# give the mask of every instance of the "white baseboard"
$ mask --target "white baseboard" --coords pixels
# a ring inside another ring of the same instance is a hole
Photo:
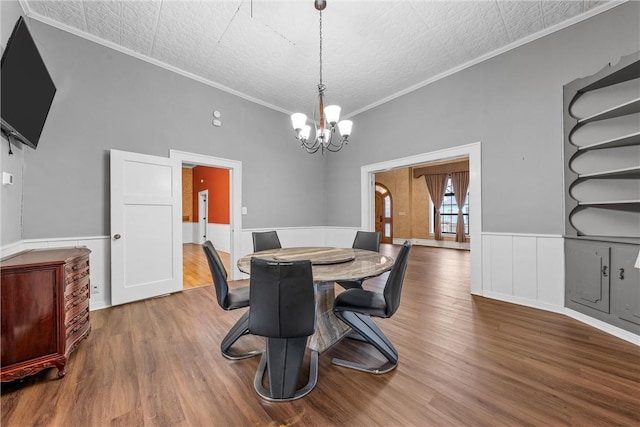
[[[502,294],[490,291],[484,291],[481,296],[489,298],[506,302],[538,309],[542,310],[561,314],[565,314],[564,307],[559,306],[545,303],[530,299],[511,295]]]
[[[640,336],[633,333],[617,327],[568,308],[543,303],[533,300],[486,291],[481,296],[510,303],[516,304],[564,315],[570,317],[604,332],[608,333],[635,345],[640,346]]]
[[[595,327],[595,328],[608,333],[621,339],[636,345],[636,346],[640,346],[640,336],[633,333],[617,327],[568,308],[564,308],[563,313],[568,316],[588,325]]]
[[[452,249],[470,250],[470,243],[466,242],[464,243],[446,240],[415,239],[408,239],[415,245],[443,248]],[[393,239],[393,243],[397,245],[402,245],[406,239]]]

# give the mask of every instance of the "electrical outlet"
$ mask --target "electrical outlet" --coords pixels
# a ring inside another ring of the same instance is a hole
[[[92,284],[91,287],[91,293],[94,294],[98,294],[99,292],[99,285],[97,284]]]

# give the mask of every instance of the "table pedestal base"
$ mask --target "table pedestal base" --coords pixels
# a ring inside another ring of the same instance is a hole
[[[315,284],[316,288],[316,329],[313,335],[309,337],[308,348],[322,353],[340,340],[351,331],[350,327],[336,317],[333,312],[333,306],[335,295],[334,282],[321,282]]]

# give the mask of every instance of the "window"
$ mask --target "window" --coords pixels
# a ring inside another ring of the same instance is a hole
[[[458,213],[458,208],[454,194],[453,187],[450,176],[449,176],[442,205],[440,210],[441,228],[442,233],[447,234],[455,234],[457,225]],[[469,207],[468,203],[469,199],[469,193],[467,193],[464,204],[462,209],[465,227],[465,235],[469,235]],[[433,210],[433,214],[435,217],[436,212],[434,206]]]

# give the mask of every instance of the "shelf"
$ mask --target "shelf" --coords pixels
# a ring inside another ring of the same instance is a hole
[[[586,176],[607,171],[625,169],[636,167],[640,164],[640,145],[629,145],[620,147],[609,147],[605,149],[576,151],[575,154],[567,153],[567,162],[568,170],[577,175],[571,179],[576,180],[578,176]]]
[[[594,150],[598,149],[613,148],[618,147],[631,146],[640,144],[640,132],[632,134],[623,136],[610,139],[605,141],[594,143],[593,144],[580,147],[578,147],[578,151]]]
[[[640,186],[635,179],[588,178],[581,180],[577,180],[572,183],[569,189],[569,194],[571,198],[580,204],[621,203],[627,203],[627,201],[633,201],[640,200]]]
[[[592,116],[602,111],[610,109],[617,106],[625,104],[640,97],[640,79],[633,79],[589,91],[579,91],[571,101],[568,113],[574,118],[578,120]]]
[[[620,209],[611,209],[610,206],[597,205],[595,206],[579,206],[572,211],[569,216],[569,221],[574,229],[581,235],[592,236],[604,236],[617,237],[640,238],[640,212],[628,209],[634,207],[634,205],[626,205]]]
[[[640,98],[638,98],[600,112],[588,117],[578,120],[578,124],[582,124],[626,115],[640,112]]]
[[[578,175],[578,179],[591,178],[624,178],[622,177],[631,178],[640,178],[640,166],[636,166],[632,167],[613,170]]]
[[[609,236],[597,236],[579,235],[577,236],[567,235],[562,236],[567,239],[586,241],[594,241],[612,243],[620,243],[627,244],[640,245],[640,238],[619,237],[613,238]]]
[[[636,204],[640,209],[640,199],[636,200],[629,200],[607,201],[580,202],[578,202],[578,206],[587,206],[608,207],[612,207],[614,208],[619,207],[623,208],[632,207]]]
[[[568,138],[570,144],[579,150],[601,144],[616,146],[620,146],[633,145],[634,142],[640,142],[640,113],[621,116],[579,124],[572,127],[569,133]]]

